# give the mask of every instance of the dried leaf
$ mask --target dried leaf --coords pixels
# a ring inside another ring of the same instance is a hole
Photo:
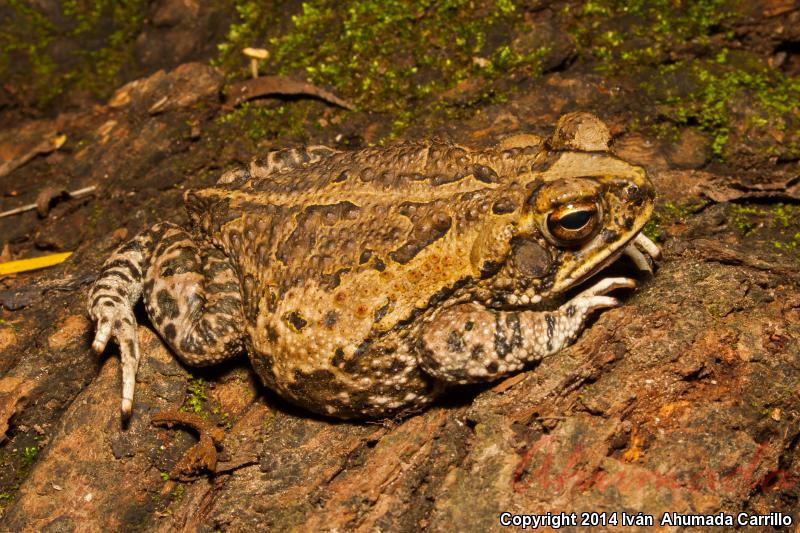
[[[783,178],[768,177],[734,176],[725,176],[696,171],[692,173],[696,183],[690,193],[699,193],[716,202],[723,202],[744,199],[762,198],[800,200],[800,177],[796,176]]]
[[[39,154],[46,154],[54,151],[60,148],[67,141],[67,136],[62,134],[57,134],[46,138],[30,150],[19,157],[0,164],[0,178],[22,166]]]
[[[30,391],[34,386],[34,382],[27,382],[17,377],[8,376],[0,380],[0,443],[5,439],[11,417],[20,410],[26,402],[27,396]]]
[[[68,197],[68,192],[63,188],[48,186],[41,190],[37,196],[36,201],[36,209],[39,216],[43,218],[49,213],[51,201],[57,198],[64,197]]]
[[[256,98],[268,96],[294,96],[299,95],[313,97],[352,111],[355,107],[349,102],[340,98],[328,91],[317,87],[309,83],[283,76],[262,76],[257,78],[235,83],[226,87],[225,91],[227,104],[234,106]]]
[[[0,263],[0,276],[18,273],[57,265],[65,261],[68,257],[72,255],[72,252],[59,253],[47,255],[34,258],[11,261]]]
[[[493,387],[491,390],[496,393],[502,393],[511,388],[522,381],[526,378],[528,374],[524,373],[520,373],[505,379]]]

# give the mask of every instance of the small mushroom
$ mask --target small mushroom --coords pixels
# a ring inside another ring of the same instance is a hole
[[[267,59],[269,57],[269,53],[266,49],[252,48],[248,47],[243,50],[244,55],[250,58],[251,64],[251,71],[253,79],[258,78],[258,61]]]

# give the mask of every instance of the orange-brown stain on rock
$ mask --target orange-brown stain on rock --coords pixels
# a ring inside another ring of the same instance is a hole
[[[56,332],[48,338],[48,345],[50,349],[57,350],[63,349],[70,343],[76,340],[90,328],[90,323],[85,315],[70,315],[59,326]]]

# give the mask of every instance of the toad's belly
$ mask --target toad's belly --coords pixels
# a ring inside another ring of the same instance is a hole
[[[291,403],[320,414],[341,418],[382,418],[418,411],[430,404],[442,391],[444,385],[423,372],[417,364],[416,359],[407,354],[386,350],[386,346],[369,345],[349,359],[334,356],[328,367],[306,368],[285,352],[280,355],[273,356],[251,349],[249,353],[252,364],[265,386]]]

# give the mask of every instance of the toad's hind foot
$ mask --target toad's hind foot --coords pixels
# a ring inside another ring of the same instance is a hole
[[[198,245],[188,232],[173,224],[161,223],[140,234],[117,250],[106,262],[90,293],[89,313],[96,324],[96,333],[92,348],[101,353],[112,338],[119,346],[122,364],[122,414],[125,419],[131,415],[136,376],[140,358],[133,307],[143,295],[146,309],[159,334],[179,357],[188,364],[198,366],[213,364],[239,354],[242,347],[242,312],[238,278],[233,268],[221,252],[212,246]]]
[[[152,232],[145,232],[119,248],[106,262],[90,292],[88,310],[91,317],[96,323],[96,333],[91,347],[98,353],[103,352],[109,340],[113,339],[119,345],[122,367],[122,380],[123,384],[121,412],[126,419],[131,414],[135,382],[135,378],[140,358],[140,354],[136,334],[136,322],[133,312],[133,307],[141,295],[143,272],[146,259],[146,251],[152,247]]]

